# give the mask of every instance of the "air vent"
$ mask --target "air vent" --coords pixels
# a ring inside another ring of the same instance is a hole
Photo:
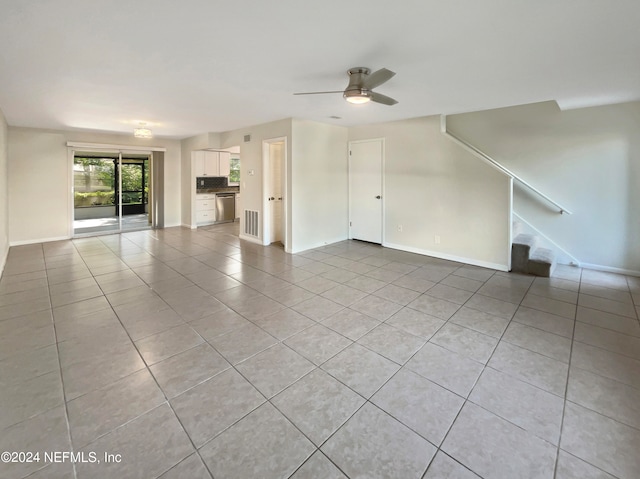
[[[244,135],[244,142],[250,142],[251,140],[251,136],[250,134],[248,135]]]
[[[244,234],[252,236],[259,237],[259,229],[258,231],[259,223],[259,216],[258,211],[254,210],[244,210]]]

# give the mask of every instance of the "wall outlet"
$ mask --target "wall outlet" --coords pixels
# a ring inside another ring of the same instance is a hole
[[[436,244],[440,244],[441,240],[440,236],[439,235],[435,235],[434,238],[434,243]]]
[[[403,230],[403,225],[398,225],[397,228],[398,232],[402,232]]]

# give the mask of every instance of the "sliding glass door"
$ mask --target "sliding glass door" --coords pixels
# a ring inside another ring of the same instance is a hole
[[[122,231],[143,229],[151,226],[149,214],[149,197],[151,193],[150,174],[150,154],[116,152],[74,152],[73,167],[73,213],[73,235],[112,233]]]

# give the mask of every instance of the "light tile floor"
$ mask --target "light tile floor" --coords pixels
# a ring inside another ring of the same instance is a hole
[[[40,452],[39,462],[0,463],[1,478],[320,478],[640,478],[640,279],[561,266],[551,280],[504,273],[350,241],[291,256],[277,246],[263,247],[238,240],[236,223],[191,231],[178,228],[87,238],[11,248],[0,287],[0,451]],[[75,461],[59,454],[53,464],[44,452],[74,452]]]

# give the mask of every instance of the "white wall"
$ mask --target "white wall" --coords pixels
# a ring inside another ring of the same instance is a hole
[[[508,269],[510,249],[510,180],[453,143],[440,132],[440,119],[434,116],[387,123],[349,128],[349,141],[385,138],[384,199],[385,219],[383,235],[385,245],[396,248],[503,270]],[[435,243],[435,235],[440,236],[440,244]],[[402,225],[404,231],[398,232],[398,225]]]
[[[132,136],[70,131],[57,131],[10,127],[8,131],[9,225],[9,240],[11,244],[17,244],[44,241],[69,237],[71,220],[71,203],[70,166],[66,142],[71,141],[120,145],[153,146],[166,148],[164,167],[164,200],[165,226],[175,226],[180,224],[181,211],[180,202],[180,177],[181,173],[180,154],[180,141],[155,138],[150,140],[136,139]]]
[[[260,218],[263,218],[263,204],[262,141],[274,138],[283,137],[287,138],[287,158],[291,160],[292,119],[284,119],[227,132],[220,133],[220,148],[225,149],[240,145],[241,169],[241,183],[240,187],[243,210],[255,210],[259,211]],[[291,216],[289,217],[287,244],[291,245]],[[242,234],[244,226],[244,212],[240,213],[240,233]],[[251,141],[244,143],[244,135],[251,135]],[[286,190],[285,195],[290,199],[290,191]],[[263,242],[262,231],[258,241]],[[255,173],[251,176],[247,173],[251,170]]]
[[[348,239],[348,159],[347,152],[348,130],[343,127],[309,121],[293,120],[292,135],[293,140],[291,160],[291,201],[292,237],[291,252],[297,252]]]
[[[8,210],[8,127],[4,115],[0,109],[0,275],[1,275],[5,264],[9,246],[9,238],[8,231],[9,227]]]
[[[519,188],[515,188],[514,209],[525,219],[578,259],[585,266],[606,269],[640,272],[640,151],[640,102],[564,111],[560,111],[554,101],[535,104],[450,116],[447,120],[449,130],[493,157],[515,173],[573,212],[570,216],[560,215]]]

